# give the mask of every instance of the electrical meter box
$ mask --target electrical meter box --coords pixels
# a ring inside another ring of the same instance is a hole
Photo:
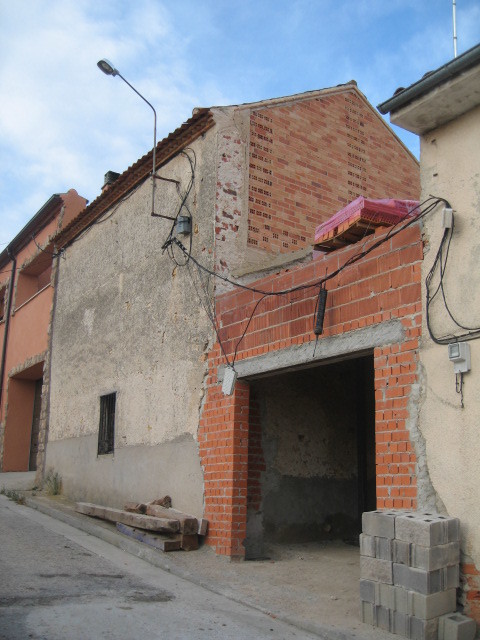
[[[470,345],[466,342],[457,342],[448,344],[448,353],[449,359],[454,363],[454,373],[464,373],[470,371],[471,367],[470,350]]]

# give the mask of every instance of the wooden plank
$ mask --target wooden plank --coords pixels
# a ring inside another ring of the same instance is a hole
[[[185,535],[181,534],[179,537],[180,541],[180,546],[182,550],[188,551],[197,550],[199,547],[198,535],[196,534]]]
[[[139,528],[151,531],[161,531],[169,533],[175,533],[180,531],[180,524],[177,519],[173,519],[158,517],[154,517],[147,515],[138,514],[93,504],[89,503],[76,503],[76,510],[81,513],[91,516],[114,522],[119,522],[135,528]]]
[[[198,530],[198,522],[196,518],[185,514],[179,511],[169,508],[168,509],[159,505],[155,505],[149,504],[146,511],[147,515],[162,518],[175,518],[180,523],[180,532],[186,535],[197,534]]]
[[[207,534],[208,528],[208,520],[204,518],[202,518],[198,520],[198,532],[197,530],[198,535],[204,536]]]
[[[128,512],[144,514],[146,513],[146,504],[142,503],[128,502],[124,504],[124,510]]]
[[[118,522],[116,525],[117,530],[123,534],[133,538],[141,542],[160,550],[164,552],[180,550],[181,548],[181,541],[179,537],[172,538],[165,536],[157,535],[128,526]]]

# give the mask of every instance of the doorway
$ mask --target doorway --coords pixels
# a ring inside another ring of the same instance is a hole
[[[361,529],[361,512],[376,509],[375,482],[375,411],[373,354],[261,378],[250,382],[249,467],[247,509],[246,559],[262,558],[267,543],[288,543],[333,540],[356,542]]]

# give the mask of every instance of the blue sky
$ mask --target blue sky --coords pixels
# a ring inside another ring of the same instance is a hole
[[[99,194],[106,170],[123,171],[151,148],[153,135],[152,111],[118,78],[105,77],[95,65],[101,57],[111,60],[122,74],[155,106],[158,116],[158,140],[165,136],[189,117],[195,107],[244,103],[328,87],[354,79],[373,106],[390,97],[397,87],[410,85],[428,71],[439,67],[453,57],[451,0],[121,0],[0,0],[0,248],[10,241],[52,195],[72,188],[91,201]],[[457,0],[458,54],[480,42],[480,0]],[[418,137],[396,130],[410,149],[418,158]]]

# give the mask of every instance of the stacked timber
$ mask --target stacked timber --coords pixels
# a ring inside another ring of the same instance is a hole
[[[206,519],[199,519],[171,508],[171,500],[167,495],[164,498],[147,503],[126,503],[123,510],[82,502],[76,503],[76,511],[85,515],[116,523],[117,530],[126,535],[155,548],[164,551],[184,550],[189,551],[199,549],[199,536],[206,536],[208,524]]]

